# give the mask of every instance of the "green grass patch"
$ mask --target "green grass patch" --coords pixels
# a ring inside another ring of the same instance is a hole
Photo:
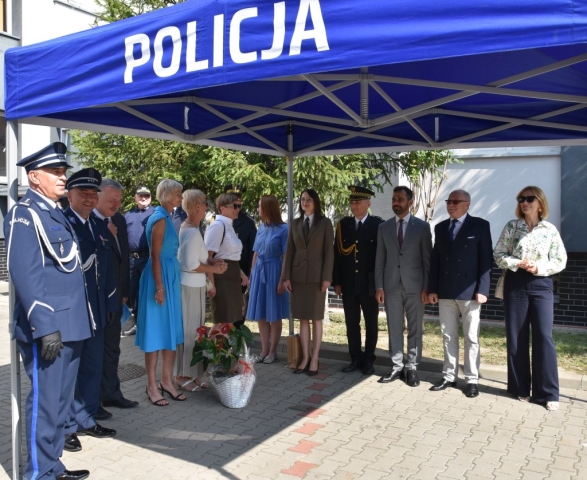
[[[557,352],[559,370],[580,374],[587,374],[587,331],[568,332],[554,331],[553,336]],[[505,366],[507,362],[506,357],[506,344],[505,329],[501,324],[490,325],[482,324],[480,333],[481,355],[481,362],[487,364]],[[443,360],[443,353],[442,336],[439,322],[431,321],[425,321],[423,327],[423,357]],[[343,345],[347,345],[345,320],[343,313],[330,313],[330,325],[324,325],[323,341]],[[379,316],[379,329],[378,348],[388,350],[388,331],[385,316]],[[463,363],[463,344],[462,327],[460,327],[460,362]],[[252,331],[258,333],[256,322],[246,322]],[[287,328],[284,320],[284,334],[287,334]]]

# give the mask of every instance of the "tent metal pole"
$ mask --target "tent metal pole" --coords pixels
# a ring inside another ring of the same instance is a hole
[[[293,125],[287,125],[287,147],[288,151],[287,160],[287,193],[288,215],[288,227],[291,228],[294,214],[293,209],[293,164],[294,160],[293,153]],[[289,319],[289,334],[290,336],[294,335],[294,322],[291,310],[291,306],[290,304]]]
[[[11,375],[11,402],[12,424],[12,476],[13,480],[20,480],[23,478],[21,465],[22,461],[21,456],[22,431],[21,422],[21,385],[20,356],[17,347],[16,340],[11,339],[10,343]],[[16,162],[17,164],[18,154],[19,127],[17,122],[7,122],[6,133],[6,149],[7,183],[8,189],[7,203],[8,211],[18,200],[18,180]],[[13,325],[11,320],[15,301],[15,292],[14,285],[9,278],[9,330],[12,338],[12,333]]]

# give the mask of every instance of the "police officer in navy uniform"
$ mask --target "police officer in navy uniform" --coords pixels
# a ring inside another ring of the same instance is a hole
[[[82,265],[92,320],[95,325],[94,336],[84,341],[82,349],[74,396],[70,409],[70,417],[66,423],[66,432],[65,449],[69,451],[79,451],[82,447],[77,435],[88,435],[99,438],[112,437],[117,432],[97,424],[94,417],[100,406],[100,391],[102,375],[104,348],[104,333],[109,317],[116,315],[119,300],[115,280],[109,236],[105,222],[95,216],[93,211],[98,202],[99,186],[102,180],[100,173],[93,168],[79,170],[69,178],[67,183],[69,207],[63,212],[76,234],[80,247]]]
[[[66,163],[66,145],[56,142],[16,163],[26,169],[30,188],[25,195],[8,213],[4,222],[8,269],[16,291],[12,330],[27,374],[31,382],[31,389],[26,401],[26,425],[28,456],[25,474],[28,479],[82,480],[90,475],[87,470],[67,471],[60,460],[64,444],[64,427],[73,395],[83,341],[93,335],[77,240],[72,228],[55,202],[66,192],[66,170],[72,167]]]
[[[224,186],[224,193],[233,193],[237,195],[239,199],[235,203],[241,205],[238,217],[233,222],[233,227],[243,246],[239,266],[246,276],[250,277],[253,255],[253,248],[257,233],[257,229],[254,220],[242,210],[242,195],[246,190],[246,188],[238,184]],[[244,324],[248,300],[247,287],[242,287],[243,291],[243,315],[242,320],[233,323],[237,329]]]
[[[150,256],[145,230],[148,219],[153,213],[154,209],[151,203],[151,193],[147,186],[140,186],[136,189],[134,199],[137,206],[129,211],[125,215],[125,219],[127,223],[127,231],[129,246],[130,285],[128,305],[133,314],[133,323],[123,327],[122,336],[136,335],[136,320],[138,317],[138,295],[140,278]]]
[[[349,373],[361,368],[364,374],[369,375],[374,373],[375,350],[378,336],[378,320],[379,306],[375,298],[374,274],[378,227],[384,221],[379,217],[369,215],[370,199],[374,194],[372,190],[359,186],[351,186],[349,199],[352,216],[341,219],[337,225],[335,239],[335,256],[333,272],[333,285],[336,295],[342,295],[349,350],[351,362],[342,372]],[[366,339],[364,352],[362,349],[361,330],[361,309],[365,320]]]

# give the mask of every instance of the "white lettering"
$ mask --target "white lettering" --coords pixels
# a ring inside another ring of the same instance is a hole
[[[224,37],[224,14],[214,16],[214,33],[213,56],[213,67],[218,67],[223,66],[223,59]]]
[[[324,51],[329,50],[329,48],[324,21],[323,19],[319,0],[301,0],[294,31],[290,45],[290,50],[289,55],[298,55],[301,51],[301,44],[303,40],[315,39],[317,51]],[[314,29],[309,30],[305,30],[308,14],[309,12]]]
[[[286,0],[274,3],[272,45],[269,49],[246,51],[242,51],[242,45],[267,46],[270,33],[254,31],[249,23],[250,39],[243,36],[243,22],[248,19],[253,19],[259,16],[257,6],[239,10],[225,22],[225,14],[214,15],[212,32],[204,31],[200,20],[187,22],[184,30],[177,26],[167,26],[160,29],[155,35],[154,39],[143,33],[132,35],[125,39],[125,60],[124,83],[129,84],[134,82],[134,70],[145,65],[151,65],[154,73],[161,78],[171,77],[179,72],[185,56],[185,73],[203,71],[211,67],[224,67],[224,50],[225,36],[229,36],[229,47],[227,53],[235,64],[244,64],[257,61],[259,57],[263,60],[273,60],[284,54],[286,33]],[[300,55],[303,41],[313,42],[317,51],[321,52],[330,50],[320,0],[299,0],[299,6],[289,48],[289,56]],[[208,35],[212,36],[212,57],[198,59],[198,52],[208,51],[209,45],[200,46],[199,51],[197,42],[199,37],[210,41]],[[198,32],[198,22],[200,22],[200,32]]]
[[[276,58],[280,56],[283,50],[285,35],[285,2],[281,2],[274,4],[274,34],[273,43],[270,49],[261,51],[261,58],[264,60],[268,60]]]
[[[181,33],[177,27],[169,26],[158,31],[154,42],[154,53],[153,68],[156,75],[162,78],[168,77],[174,75],[179,71],[182,46]],[[165,68],[162,64],[163,58],[163,40],[167,37],[171,37],[173,45],[171,62],[169,66]]]
[[[230,26],[229,43],[231,59],[232,59],[234,63],[240,64],[253,62],[257,60],[257,53],[256,51],[244,53],[240,49],[240,25],[244,19],[257,17],[258,13],[258,9],[255,7],[253,8],[248,8],[237,11],[233,17]]]
[[[124,83],[132,83],[133,81],[132,73],[134,68],[146,64],[150,58],[150,51],[149,47],[150,41],[148,36],[144,34],[138,34],[125,38],[125,53],[126,67],[124,75]],[[134,48],[138,43],[141,48],[141,56],[137,59],[135,59],[133,54]]]
[[[197,21],[187,23],[187,40],[186,63],[186,71],[189,72],[201,70],[208,68],[208,60],[204,60],[196,61],[196,33]]]
[[[20,217],[14,219],[14,223],[22,223],[28,227],[30,223],[27,219]],[[9,222],[12,224],[13,224],[13,222]]]

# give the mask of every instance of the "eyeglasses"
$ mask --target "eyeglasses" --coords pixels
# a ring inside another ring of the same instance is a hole
[[[242,209],[242,204],[238,204],[236,203],[232,205],[234,210],[237,210]]]
[[[517,199],[518,203],[522,204],[522,203],[526,202],[529,203],[533,203],[536,198],[536,196],[532,195],[528,196],[518,196]]]
[[[457,200],[447,199],[445,201],[447,205],[458,205],[460,203],[465,202],[469,202],[466,200]]]

